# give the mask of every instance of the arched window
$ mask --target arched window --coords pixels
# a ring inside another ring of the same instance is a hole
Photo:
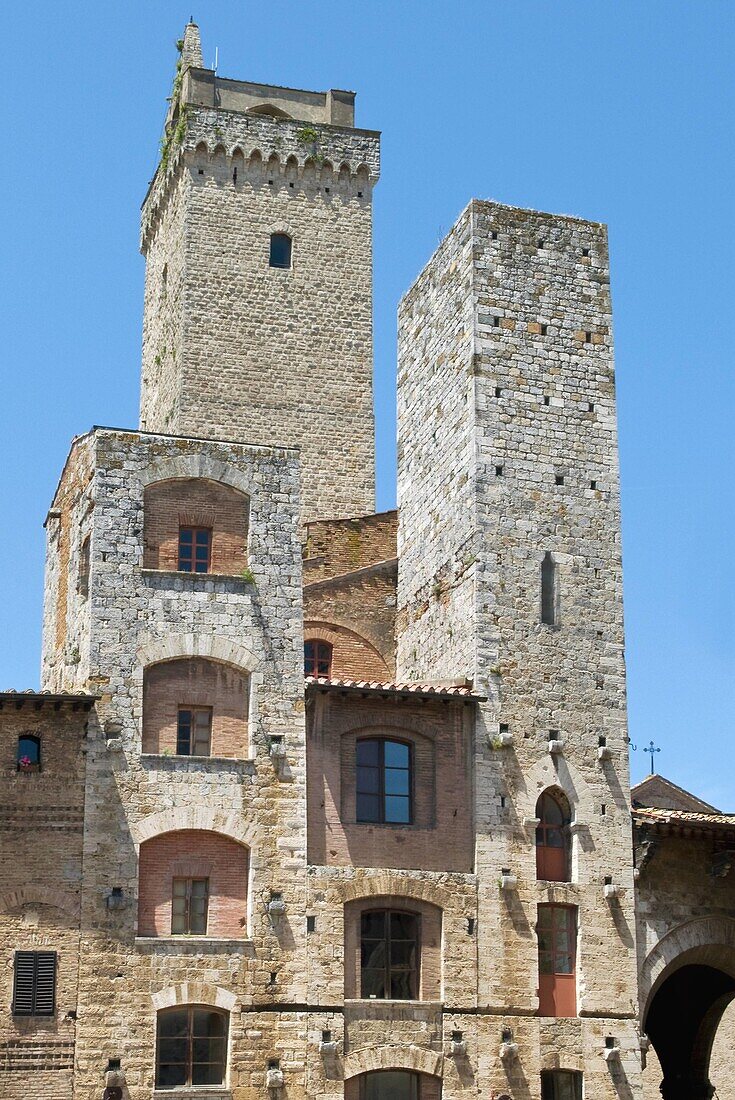
[[[542,1100],[582,1100],[582,1074],[578,1072],[561,1070],[541,1071]]]
[[[548,625],[556,625],[557,618],[556,613],[556,566],[550,551],[545,552],[541,567],[541,622]]]
[[[290,235],[283,233],[272,233],[270,239],[270,257],[269,262],[271,267],[286,269],[291,267],[292,251],[292,241]]]
[[[309,640],[304,643],[304,676],[329,678],[331,671],[333,648],[330,643],[316,640]]]
[[[229,1018],[226,1012],[206,1006],[193,1005],[176,1007],[159,1011],[157,1019],[156,1088],[174,1088],[180,1086],[194,1086],[221,1085],[225,1084]]]
[[[569,837],[570,811],[568,802],[562,793],[545,791],[538,800],[536,806],[536,816],[539,822],[536,832],[536,857],[537,879],[544,881],[570,881]]]
[[[360,1077],[359,1100],[421,1100],[420,1080],[418,1074],[402,1070],[387,1070],[365,1074]]]
[[[364,911],[361,916],[361,950],[360,989],[362,998],[416,1000],[419,995],[419,930],[420,918],[414,914],[398,910],[377,909]]]
[[[36,736],[26,734],[19,737],[17,745],[17,769],[20,771],[40,771],[41,763],[41,744],[40,739]]]
[[[382,738],[359,739],[356,743],[356,822],[368,823],[411,824],[413,819],[412,792],[413,791],[411,744]]]

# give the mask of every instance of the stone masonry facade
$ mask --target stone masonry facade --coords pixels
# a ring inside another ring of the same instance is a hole
[[[375,513],[372,387],[372,192],[380,174],[378,133],[354,128],[354,93],[305,91],[225,79],[203,66],[198,28],[189,23],[183,37],[158,168],[142,208],[141,247],[146,260],[140,428],[95,428],[74,439],[48,515],[41,691],[0,693],[0,1097],[13,1100],[649,1100],[735,1096],[726,1047],[735,992],[735,821],[662,780],[631,812],[626,715],[619,484],[608,250],[604,225],[473,199],[399,305],[397,511]],[[672,1013],[683,989],[692,992],[683,1023]]]

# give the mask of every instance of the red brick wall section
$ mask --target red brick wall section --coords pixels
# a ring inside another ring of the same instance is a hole
[[[209,900],[207,936],[217,938],[246,938],[248,859],[248,851],[229,837],[207,831],[181,830],[152,838],[141,845],[139,863],[139,890],[138,935],[143,936],[169,936],[171,932],[171,912],[172,878],[177,877],[209,877]]]
[[[346,903],[344,917],[345,955],[345,998],[357,998],[361,997],[360,982],[360,943],[361,913],[373,909],[400,909],[420,916],[420,948],[419,967],[420,977],[419,1000],[440,1000],[442,995],[441,953],[442,933],[442,914],[440,909],[430,903],[400,896],[386,896],[360,899]]]
[[[175,754],[177,739],[177,715],[179,707],[193,706],[212,707],[212,730],[211,753],[213,757],[244,758],[248,751],[248,709],[249,675],[241,670],[204,658],[184,658],[151,665],[144,672],[142,749],[143,753]]]
[[[306,524],[306,540],[304,548],[304,578],[306,583],[346,573],[382,561],[396,557],[398,517],[397,510],[347,519],[314,521]]]
[[[304,642],[318,639],[330,643],[333,647],[331,676],[335,678],[343,678],[384,682],[391,679],[391,672],[379,652],[358,634],[338,625],[307,621],[304,625]]]
[[[425,1074],[419,1074],[419,1093],[418,1100],[441,1100],[441,1079]],[[370,1074],[365,1074],[345,1080],[344,1094],[345,1100],[363,1100],[362,1083]]]
[[[473,832],[471,786],[472,709],[459,703],[395,701],[317,691],[310,698],[307,720],[307,779],[308,861],[314,864],[471,872],[473,868]],[[415,823],[410,826],[359,824],[355,822],[355,742],[359,736],[387,736],[414,744],[414,791]]]
[[[389,671],[389,678],[393,677],[395,670],[395,632],[397,565],[393,562],[374,569],[307,585],[304,589],[304,616],[306,620],[350,629],[363,638],[376,650]]]
[[[230,486],[204,479],[175,479],[147,485],[144,492],[144,568],[174,571],[178,569],[178,537],[180,525],[212,528],[211,573],[238,576],[247,566],[247,550],[249,507],[248,497]]]

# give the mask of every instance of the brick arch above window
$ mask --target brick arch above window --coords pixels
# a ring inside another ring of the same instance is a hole
[[[573,822],[588,822],[593,819],[594,813],[593,795],[589,785],[578,768],[565,757],[553,759],[548,755],[533,767],[527,776],[524,788],[525,798],[519,804],[519,815],[534,818],[537,799],[545,789],[554,788],[559,789],[568,800],[572,813]]]
[[[139,647],[136,656],[136,673],[142,681],[144,668],[156,663],[184,657],[204,657],[227,664],[244,671],[253,672],[258,664],[258,659],[252,652],[240,643],[229,638],[209,633],[200,635],[196,634],[181,634],[169,633],[165,637],[145,639]]]
[[[252,851],[254,836],[251,828],[238,813],[227,814],[204,805],[183,805],[148,815],[130,826],[134,844],[138,847],[147,840],[167,832],[186,830],[200,830],[218,833],[230,838]]]
[[[179,1005],[198,1004],[209,1005],[229,1011],[235,1011],[238,1001],[236,994],[224,988],[207,983],[192,981],[187,981],[167,988],[152,994],[151,999],[153,1007],[156,1011]]]
[[[186,477],[161,480],[145,484],[144,492],[143,567],[156,570],[218,574],[236,576],[247,568],[247,552],[249,525],[249,496],[241,490],[216,480],[199,477]]]
[[[408,876],[396,871],[385,870],[372,875],[362,875],[354,880],[337,883],[337,889],[344,903],[356,900],[365,900],[388,896],[398,899],[409,908],[411,902],[426,902],[443,911],[457,908],[457,892],[450,887],[438,887],[431,882]],[[468,909],[468,914],[473,916],[474,910]]]
[[[355,631],[336,623],[313,619],[306,619],[304,623],[304,639],[326,641],[333,647],[331,677],[361,680],[374,680],[380,682],[391,679],[391,673],[387,663],[378,649],[366,638]]]
[[[188,454],[154,460],[141,474],[141,482],[144,486],[157,482],[178,479],[201,479],[213,481],[237,490],[249,497],[254,496],[254,488],[247,474],[237,468],[203,454]]]
[[[396,1043],[364,1048],[347,1055],[344,1060],[344,1076],[345,1080],[373,1071],[396,1069],[412,1071],[441,1079],[443,1075],[443,1057],[441,1053],[411,1044],[402,1044]]]
[[[61,911],[73,918],[77,918],[79,914],[80,904],[79,898],[68,892],[51,888],[42,888],[29,885],[13,891],[6,891],[0,895],[0,912],[11,913],[19,910],[28,905],[42,905],[51,907]]]

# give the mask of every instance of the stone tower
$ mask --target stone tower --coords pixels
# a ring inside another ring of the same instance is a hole
[[[141,248],[146,260],[140,428],[150,431],[301,448],[302,518],[354,516],[374,508],[374,428],[372,398],[372,189],[379,176],[379,134],[354,128],[354,93],[342,91],[310,92],[225,79],[203,65],[198,29],[192,23],[186,28],[163,140],[161,161],[142,208]]]
[[[476,873],[478,878],[478,1004],[505,1015],[516,1041],[539,1058],[531,1073],[555,1069],[544,1052],[585,1073],[587,1096],[613,1095],[608,1048],[612,1045],[632,1087],[637,1075],[635,940],[625,690],[618,468],[607,241],[604,225],[473,200],[404,299],[399,312],[399,556],[397,677],[406,680],[469,677],[489,700],[479,708],[475,748]],[[551,904],[573,914],[577,961],[567,1010],[553,1015],[538,1004],[544,977],[535,930]],[[572,840],[568,881],[550,883],[538,872],[534,847],[542,792],[556,791],[568,807]],[[499,877],[513,888],[498,891]]]

